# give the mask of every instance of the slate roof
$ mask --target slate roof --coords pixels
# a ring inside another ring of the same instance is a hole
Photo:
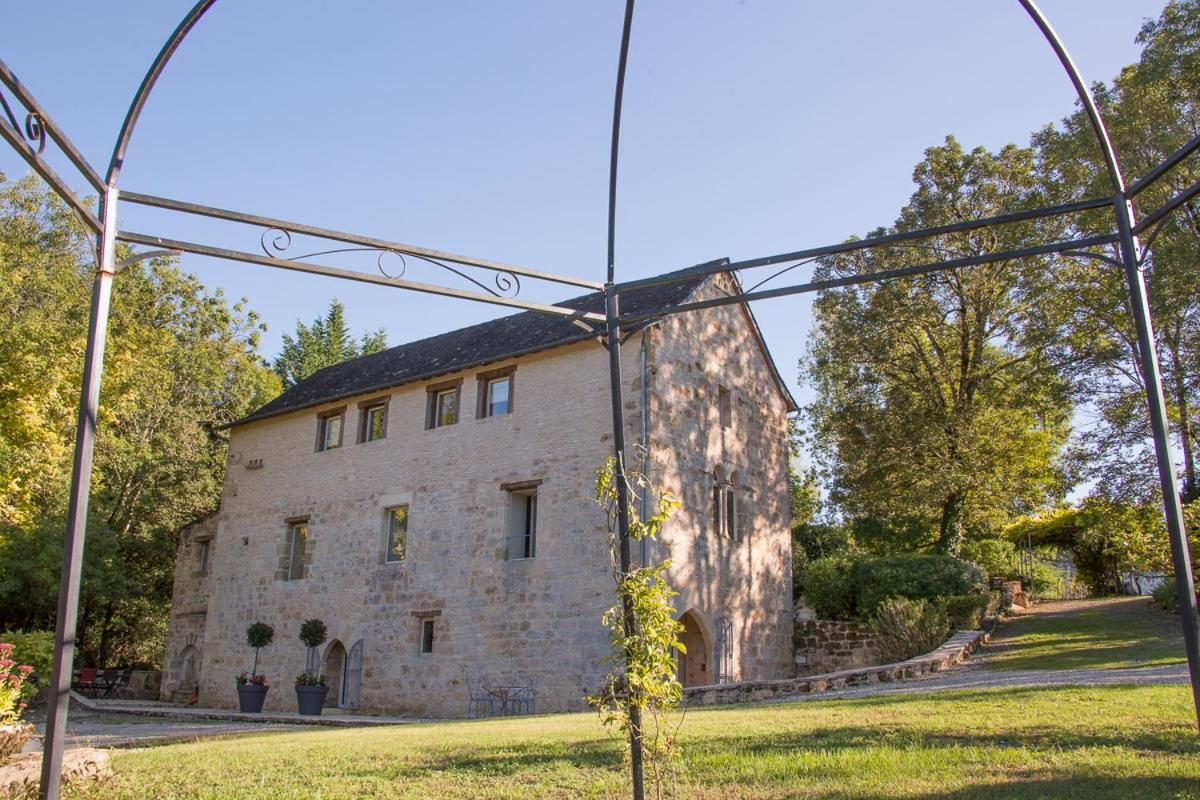
[[[340,399],[393,387],[589,339],[595,335],[568,319],[534,311],[526,311],[391,348],[320,369],[233,425],[238,425]],[[682,303],[708,276],[701,274],[687,280],[623,291],[621,295],[621,313],[626,314],[664,309]],[[604,294],[596,292],[557,303],[565,307],[600,313],[604,312]],[[705,264],[666,274],[685,277],[690,273],[713,265]],[[623,332],[634,331],[647,323],[622,328]]]

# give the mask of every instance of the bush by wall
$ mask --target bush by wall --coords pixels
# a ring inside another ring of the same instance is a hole
[[[871,618],[881,603],[888,598],[901,597],[913,600],[942,598],[950,596],[972,594],[986,591],[986,573],[976,565],[950,556],[937,554],[903,554],[866,560],[857,564],[853,572],[853,578],[857,591],[857,614],[863,618]]]
[[[857,589],[853,581],[854,562],[850,557],[838,555],[819,558],[808,564],[803,573],[803,594],[821,619],[834,620],[849,620],[855,618]]]
[[[54,631],[14,631],[0,633],[0,641],[9,642],[15,646],[11,658],[19,664],[26,664],[34,669],[26,685],[28,696],[32,696],[39,688],[50,685],[54,647]]]
[[[981,627],[983,618],[992,599],[991,593],[975,593],[964,595],[956,595],[945,598],[943,602],[950,626],[958,630],[974,630]]]
[[[880,602],[870,623],[880,652],[887,662],[902,661],[935,649],[948,637],[950,628],[944,608],[939,603],[921,599],[913,600],[902,597],[891,597]]]

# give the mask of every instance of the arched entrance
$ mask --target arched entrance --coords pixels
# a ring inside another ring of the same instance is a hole
[[[687,652],[679,656],[679,679],[684,687],[706,685],[714,682],[709,669],[709,646],[704,630],[697,617],[691,610],[681,616],[679,620],[684,626],[680,639]]]
[[[325,677],[329,690],[326,699],[325,707],[340,707],[342,699],[342,692],[347,654],[345,648],[339,640],[334,640],[327,646],[322,663],[322,673]]]

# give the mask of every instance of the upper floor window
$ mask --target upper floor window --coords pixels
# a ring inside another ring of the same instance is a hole
[[[538,505],[538,485],[540,481],[506,486],[509,496],[506,550],[508,560],[530,559],[535,557],[537,545]]]
[[[449,426],[458,422],[461,390],[461,381],[428,387],[428,394],[426,424],[427,429]]]
[[[477,418],[500,416],[506,415],[512,412],[513,389],[515,366],[483,373],[478,376],[478,390]]]
[[[427,618],[421,620],[420,654],[429,654],[433,653],[434,645],[435,620]]]
[[[369,401],[361,406],[358,438],[360,442],[368,442],[385,438],[386,434],[388,403],[385,399],[375,401]]]
[[[208,568],[210,555],[211,539],[197,540],[198,550],[198,561],[197,572],[203,576],[208,573]]]
[[[386,524],[387,528],[385,562],[396,562],[403,561],[406,555],[407,531],[409,512],[407,504],[387,509]]]
[[[730,390],[722,386],[718,388],[718,405],[720,426],[723,428],[729,428],[732,424],[732,398]]]
[[[723,477],[719,469],[714,476],[712,507],[713,529],[718,536],[724,536],[735,540],[739,539],[739,518],[738,497],[735,484],[736,472],[729,478]]]
[[[324,413],[318,417],[317,451],[321,451],[335,449],[341,446],[344,416],[344,409],[339,409],[335,411]]]
[[[305,563],[308,544],[308,520],[300,520],[288,523],[285,545],[283,576],[285,580],[298,580],[305,577]]]

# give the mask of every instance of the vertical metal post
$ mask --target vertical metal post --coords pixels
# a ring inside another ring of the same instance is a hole
[[[1200,625],[1181,501],[1171,454],[1167,413],[1163,393],[1145,281],[1139,265],[1139,246],[1133,231],[1133,213],[1128,201],[1122,192],[1113,198],[1120,240],[1121,258],[1128,286],[1131,312],[1135,323],[1146,397],[1148,404],[1167,527],[1169,535],[1180,603],[1180,610],[1195,710],[1200,725]]]
[[[115,270],[115,241],[117,225],[118,190],[111,185],[106,188],[102,202],[103,227],[99,239],[100,258],[94,284],[79,408],[56,624],[55,647],[51,679],[46,733],[43,747],[40,792],[41,800],[57,800],[60,794],[64,741],[68,716],[82,567],[97,417],[112,281]]]
[[[614,456],[616,460],[615,477],[618,498],[617,502],[619,554],[619,569],[622,577],[628,575],[631,565],[629,494],[626,472],[626,451],[625,447],[620,355],[620,334],[618,322],[618,294],[611,280],[606,286],[606,307]],[[635,705],[630,707],[630,730],[631,768],[634,800],[644,800],[644,781],[642,751],[642,722],[639,708]],[[634,632],[635,621],[632,607],[626,595],[621,593],[622,619],[626,637]]]

